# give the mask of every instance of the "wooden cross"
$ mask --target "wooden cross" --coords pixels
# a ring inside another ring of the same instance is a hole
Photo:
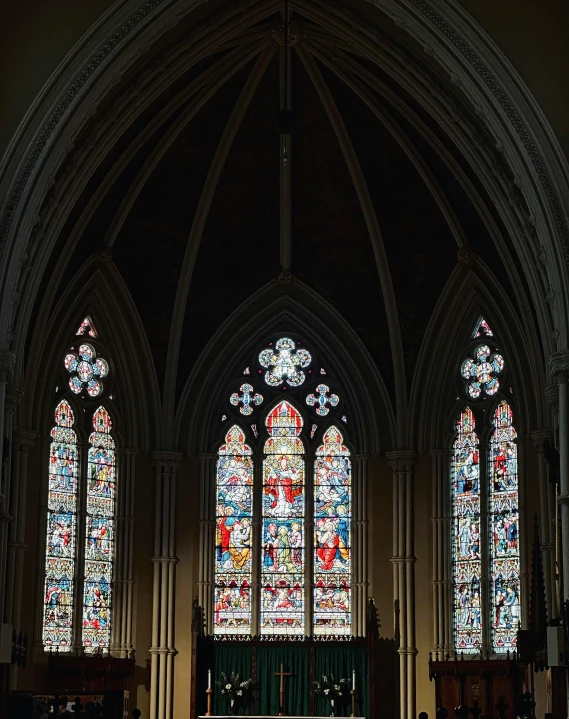
[[[280,668],[280,672],[275,672],[273,676],[280,677],[279,700],[279,716],[285,716],[284,711],[284,678],[288,676],[292,676],[292,674],[288,672],[284,672],[284,666],[281,662]]]

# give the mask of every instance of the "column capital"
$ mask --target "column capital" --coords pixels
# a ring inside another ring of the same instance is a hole
[[[183,454],[178,452],[157,450],[151,453],[152,466],[156,467],[161,472],[177,470],[181,464],[184,458]]]
[[[555,411],[558,411],[559,405],[559,388],[557,384],[553,384],[545,387],[545,395],[549,403]]]
[[[198,458],[202,461],[214,460],[217,458],[216,454],[212,453],[202,452],[203,453],[198,453]]]
[[[355,459],[359,462],[363,463],[367,461],[369,458],[369,454],[364,454],[357,454],[355,455]]]
[[[402,471],[414,465],[417,460],[417,452],[414,450],[398,450],[386,453],[386,456],[390,465],[394,471]]]
[[[27,429],[17,428],[14,430],[13,437],[15,446],[21,451],[26,452],[33,446],[38,436],[37,432]]]
[[[534,430],[530,436],[533,441],[534,445],[539,452],[543,452],[545,443],[552,439],[552,433],[550,430],[542,429],[540,430]]]
[[[8,412],[14,412],[21,402],[24,393],[21,389],[11,385],[8,385],[6,389],[6,408]]]
[[[550,369],[553,379],[557,384],[566,383],[569,379],[569,350],[564,350],[564,351],[552,353],[550,357]]]
[[[0,350],[0,381],[6,381],[13,372],[15,367],[15,354],[7,350]]]

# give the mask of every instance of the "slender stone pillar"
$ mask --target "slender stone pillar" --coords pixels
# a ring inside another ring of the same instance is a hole
[[[151,658],[150,719],[172,719],[173,673],[173,661],[176,651],[173,645],[174,629],[174,595],[175,565],[178,560],[175,555],[175,484],[176,474],[183,458],[180,453],[159,451],[151,454],[156,473],[155,514],[155,546],[153,559],[154,569],[152,639],[152,646],[149,651]]]
[[[540,524],[542,563],[543,567],[547,610],[549,619],[556,617],[555,582],[555,538],[552,539],[551,530],[554,526],[555,516],[550,517],[550,484],[548,480],[547,467],[545,456],[545,444],[552,441],[552,433],[548,430],[537,430],[530,434],[537,452],[538,466],[538,476],[540,495],[540,510],[541,520]]]
[[[132,640],[133,561],[134,503],[135,477],[135,463],[137,451],[132,449],[118,449],[117,506],[115,552],[114,593],[112,650],[120,656],[128,656],[133,649]]]
[[[14,417],[17,408],[21,401],[23,394],[21,390],[8,386],[6,390],[5,401],[5,437],[9,455],[3,458],[4,469],[5,505],[7,509],[6,516],[8,520],[7,532],[3,532],[3,540],[6,544],[1,548],[6,557],[5,592],[4,615],[3,620],[9,624],[13,623],[12,619],[15,561],[15,548],[18,517],[19,487],[19,466],[18,447],[13,435]]]
[[[431,452],[432,464],[432,519],[433,565],[432,579],[433,595],[433,651],[438,654],[441,659],[449,655],[453,650],[452,605],[451,538],[450,492],[450,470],[449,466],[450,452],[443,450],[435,450]]]
[[[10,603],[10,620],[16,633],[22,630],[21,619],[25,550],[27,549],[26,540],[27,479],[28,451],[33,445],[37,437],[36,433],[30,430],[16,429],[13,435],[13,466],[12,479],[13,487],[11,507],[11,512],[13,517],[9,542],[8,579],[6,587],[6,601]],[[10,672],[10,690],[17,689],[18,666],[13,665]]]
[[[0,352],[0,584],[4,584],[6,573],[7,549],[10,517],[9,510],[9,475],[4,455],[4,442],[6,435],[5,415],[9,409],[6,401],[7,383],[14,370],[15,354],[4,350]],[[0,622],[4,620],[5,598],[5,593],[0,591]]]
[[[200,477],[200,508],[199,531],[199,562],[198,585],[198,603],[203,610],[205,622],[205,630],[207,634],[213,633],[214,568],[213,561],[215,554],[216,512],[215,503],[215,474],[216,458],[214,454],[203,453],[199,455],[201,468]]]
[[[559,387],[559,405],[558,420],[559,442],[560,474],[560,484],[558,500],[560,506],[561,526],[561,543],[563,596],[563,600],[569,600],[569,350],[552,354],[550,362],[550,367],[552,375]]]
[[[368,455],[361,454],[356,456],[353,478],[352,535],[352,585],[355,591],[352,601],[352,609],[354,613],[354,633],[358,636],[366,636],[366,617],[369,589],[369,568],[368,535],[369,528],[367,470],[368,464]]]
[[[415,620],[414,564],[416,560],[414,553],[414,466],[416,462],[416,452],[411,450],[388,452],[387,457],[393,471],[394,525],[393,537],[394,543],[392,561],[394,569],[394,600],[399,609],[399,647],[398,651],[400,660],[400,719],[415,719],[416,707],[416,671]]]

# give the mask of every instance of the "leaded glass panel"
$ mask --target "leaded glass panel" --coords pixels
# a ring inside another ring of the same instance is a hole
[[[343,436],[336,427],[332,426],[324,434],[323,443],[316,452],[314,472],[314,635],[334,635],[351,633],[351,497],[351,464],[348,450],[343,444]]]
[[[519,531],[517,448],[515,441],[517,436],[513,423],[513,414],[511,408],[506,401],[502,401],[495,410],[489,448],[489,469],[490,525],[489,529],[492,635],[492,649],[497,652],[513,651],[516,647],[516,637],[520,620],[520,559],[518,539]]]
[[[251,618],[252,550],[255,544],[252,534],[253,504],[253,464],[251,449],[245,442],[245,435],[237,424],[230,428],[225,438],[225,443],[218,452],[216,483],[216,554],[215,569],[214,630],[215,634],[251,634]]]

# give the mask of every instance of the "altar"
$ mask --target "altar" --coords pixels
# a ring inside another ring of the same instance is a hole
[[[317,719],[331,715],[330,701],[315,689],[315,683],[325,676],[343,678],[347,683],[344,697],[336,701],[335,716],[364,718],[376,715],[376,708],[380,703],[385,713],[393,713],[396,709],[398,690],[396,669],[398,664],[397,650],[394,640],[380,637],[378,618],[374,603],[370,601],[367,614],[366,636],[288,637],[284,636],[256,637],[209,636],[203,633],[203,619],[200,607],[195,604],[192,624],[194,644],[191,689],[191,719],[228,716],[229,706],[221,691],[221,677],[239,676],[241,681],[252,681],[255,688],[253,698],[237,714],[254,718],[282,716]]]
[[[322,716],[298,716],[286,715],[281,719],[329,719],[329,715],[321,717]],[[205,715],[201,716],[201,714],[197,719],[234,719],[234,715],[211,715],[209,716]],[[260,715],[248,715],[250,719],[274,719],[274,716]],[[354,717],[351,719],[366,719],[366,717]]]

